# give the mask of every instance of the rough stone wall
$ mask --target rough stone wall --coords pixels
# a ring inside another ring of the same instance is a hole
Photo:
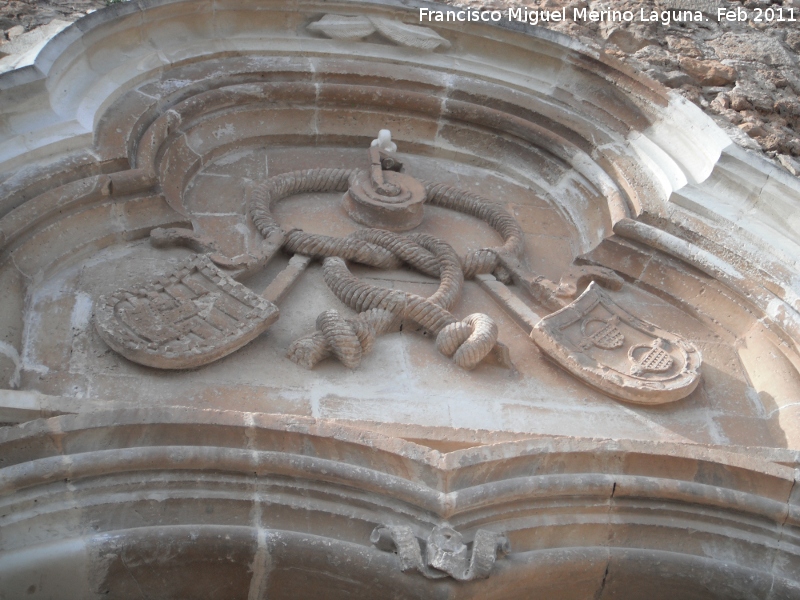
[[[746,10],[749,17],[744,21],[716,21],[716,11],[706,14],[709,20],[701,22],[673,22],[668,26],[658,22],[643,22],[638,18],[640,8],[659,10],[703,4],[697,2],[621,0],[498,0],[489,8],[523,7],[550,11],[566,7],[569,16],[575,7],[596,10],[632,10],[637,17],[631,22],[595,22],[585,21],[539,22],[541,26],[575,36],[620,58],[631,66],[678,91],[713,117],[740,146],[765,152],[795,175],[800,175],[800,12],[800,0],[747,0],[743,2],[719,1],[719,7],[735,11],[739,8]],[[792,8],[796,21],[756,22],[753,16],[756,8],[766,9],[783,7],[785,17]],[[480,0],[469,0],[453,5],[487,8]]]
[[[0,37],[0,52],[3,51],[3,42],[11,40],[21,34],[50,23],[54,19],[73,21],[83,16],[89,11],[98,9],[107,5],[105,0],[11,0],[0,3],[0,29],[2,33]]]
[[[47,41],[55,36],[72,22],[108,4],[107,0],[1,0],[0,5],[0,74],[20,67],[19,59],[30,53],[35,54]]]

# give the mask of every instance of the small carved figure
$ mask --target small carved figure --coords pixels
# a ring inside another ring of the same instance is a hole
[[[396,149],[396,145],[391,142],[391,134],[386,130],[380,130],[387,135],[374,140],[369,150],[370,162],[370,172],[360,171],[349,179],[349,188],[342,198],[343,206],[351,218],[358,223],[392,231],[406,231],[417,227],[423,220],[423,206],[426,196],[425,186],[414,178],[393,169],[389,170],[384,167],[388,160],[394,168],[397,164],[392,157],[387,156],[383,146],[390,144]]]
[[[377,138],[371,142],[371,147],[377,147],[380,151],[393,153],[397,151],[397,145],[392,140],[391,131],[387,129],[381,129],[378,134]]]
[[[378,527],[372,532],[370,540],[380,550],[397,552],[401,565],[401,570],[405,572],[414,570],[430,579],[437,579],[449,576],[459,581],[467,581],[488,578],[498,556],[507,554],[510,550],[508,539],[504,535],[481,529],[476,531],[471,553],[461,534],[448,526],[438,526],[433,528],[426,541],[424,562],[420,542],[414,535],[410,527],[404,526]]]

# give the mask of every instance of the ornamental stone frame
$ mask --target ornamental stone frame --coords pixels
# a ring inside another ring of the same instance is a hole
[[[692,104],[600,52],[553,32],[510,24],[417,23],[417,8],[441,6],[411,2],[177,0],[115,4],[64,29],[24,66],[0,75],[0,383],[0,574],[0,598],[528,598],[800,598],[800,470],[800,287],[800,181],[736,145]]]

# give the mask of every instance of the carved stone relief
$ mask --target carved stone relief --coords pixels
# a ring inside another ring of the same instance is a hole
[[[308,369],[332,356],[349,369],[357,368],[381,334],[399,330],[407,321],[434,335],[438,351],[469,371],[491,354],[501,366],[514,370],[507,346],[498,341],[498,327],[489,315],[477,312],[459,320],[452,311],[460,299],[465,279],[492,274],[501,282],[516,282],[537,302],[556,312],[532,326],[531,338],[556,362],[581,380],[619,399],[652,405],[684,398],[697,386],[701,361],[699,350],[675,335],[636,318],[613,302],[593,281],[619,290],[622,279],[606,268],[578,267],[556,284],[527,270],[523,263],[522,231],[516,219],[502,206],[457,187],[418,180],[404,173],[389,132],[384,129],[369,149],[369,170],[318,168],[279,174],[255,186],[249,196],[248,213],[263,240],[257,256],[227,257],[218,252],[216,243],[186,230],[154,230],[150,240],[155,246],[184,245],[207,253],[193,256],[167,277],[134,290],[120,290],[100,300],[95,318],[96,328],[108,345],[131,361],[158,368],[180,369],[203,366],[249,343],[278,318],[277,302],[303,270],[290,264],[260,298],[234,279],[264,268],[279,249],[301,258],[322,259],[324,282],[338,299],[358,314],[348,319],[332,308],[317,316],[316,331],[296,339],[287,349],[287,358]],[[283,228],[272,212],[279,200],[310,192],[343,193],[342,206],[353,220],[368,227],[343,238]],[[415,229],[424,219],[424,203],[469,215],[488,223],[505,240],[502,246],[471,251],[461,259],[446,241],[421,233],[394,233]],[[345,260],[385,270],[403,265],[440,280],[439,288],[429,297],[374,285],[352,275]]]
[[[740,259],[734,241],[698,226],[687,206],[713,207],[729,190],[715,165],[721,145],[691,114],[661,90],[564,38],[490,26],[432,25],[458,36],[458,53],[436,55],[451,45],[434,31],[416,25],[406,4],[371,3],[361,16],[324,15],[328,10],[357,11],[358,2],[346,5],[165,1],[112,6],[120,18],[99,30],[89,21],[55,40],[69,46],[44,80],[30,70],[11,83],[0,111],[16,129],[1,148],[0,376],[11,362],[15,408],[39,422],[1,429],[0,581],[14,570],[11,597],[154,597],[511,598],[559,593],[584,598],[643,593],[666,599],[694,596],[794,597],[798,563],[795,545],[798,442],[773,425],[796,417],[796,379],[774,377],[776,342],[749,327],[775,325],[755,308],[797,299],[778,285],[760,296],[753,273],[793,273]],[[747,214],[785,192],[771,172],[753,209],[753,171],[744,171]],[[632,410],[608,399],[652,405],[676,400],[693,395],[667,410]],[[55,112],[29,132],[42,105]],[[725,156],[726,173],[745,164]],[[731,368],[740,355],[756,367]],[[144,25],[152,39],[139,46]]]
[[[376,33],[398,45],[428,51],[451,48],[450,42],[431,29],[416,25],[412,25],[386,18],[374,16],[348,16],[332,14],[327,14],[319,20],[308,25],[307,30],[321,33],[333,39],[352,40],[359,40]]]
[[[197,367],[227,355],[258,336],[278,318],[278,309],[273,303],[255,294],[234,280],[219,268],[205,255],[195,255],[181,265],[169,276],[138,289],[122,290],[98,300],[95,315],[96,330],[112,348],[130,360],[149,366],[176,369]]]
[[[691,393],[699,383],[699,370],[702,360],[699,350],[692,344],[683,340],[671,333],[635,317],[620,307],[593,282],[578,299],[559,311],[542,319],[533,329],[531,336],[542,349],[561,366],[596,387],[621,399],[641,404],[657,404],[679,399]]]
[[[477,530],[471,546],[471,553],[461,534],[449,526],[438,526],[433,529],[425,541],[424,559],[420,541],[414,535],[410,527],[404,526],[378,527],[371,534],[371,542],[380,550],[397,553],[403,572],[415,571],[430,579],[437,579],[449,576],[458,581],[468,581],[488,578],[497,558],[510,552],[509,540],[503,535],[482,529]]]

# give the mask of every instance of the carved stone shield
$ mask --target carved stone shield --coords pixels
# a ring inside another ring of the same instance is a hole
[[[582,295],[566,307],[542,319],[532,330],[531,337],[544,352],[561,366],[590,385],[621,400],[642,404],[659,404],[677,400],[690,394],[699,383],[699,371],[702,361],[701,353],[694,345],[665,330],[635,317],[613,302],[601,288],[593,282]]]
[[[229,354],[258,336],[278,318],[279,311],[275,305],[237,282],[215,265],[204,255],[195,255],[180,264],[174,272],[154,282],[137,289],[117,291],[99,299],[95,312],[95,328],[110,347],[130,360],[145,365],[165,369],[183,369],[201,366]]]

